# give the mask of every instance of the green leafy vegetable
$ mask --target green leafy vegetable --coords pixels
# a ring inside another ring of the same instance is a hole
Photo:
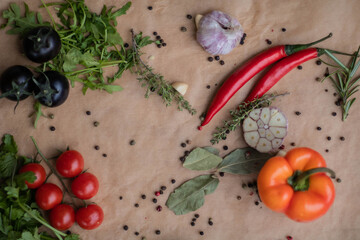
[[[267,160],[273,156],[266,153],[261,153],[257,151],[252,148],[248,147],[248,148],[237,149],[226,156],[218,167],[218,172],[225,172],[235,174],[241,174],[239,175],[245,174],[258,173]]]
[[[180,186],[172,193],[170,195],[165,205],[177,215],[182,215],[187,213],[199,209],[203,205],[205,200],[204,196],[213,193],[217,187],[219,183],[219,179],[212,175],[202,175],[189,180]]]
[[[265,95],[260,98],[257,98],[252,101],[248,103],[243,102],[238,106],[236,110],[230,111],[230,114],[232,119],[227,121],[224,121],[224,125],[222,127],[218,127],[217,126],[216,131],[213,135],[212,139],[209,141],[213,144],[219,143],[221,140],[225,140],[230,132],[231,131],[235,131],[237,127],[241,126],[241,125],[243,121],[248,115],[253,110],[258,108],[270,106],[271,102],[277,97],[286,95],[289,93],[285,93],[283,94],[277,94]]]
[[[55,229],[44,219],[35,202],[34,196],[35,190],[31,190],[27,188],[25,181],[32,182],[36,180],[36,177],[33,172],[27,172],[20,174],[15,174],[23,164],[28,163],[31,159],[17,155],[17,146],[12,135],[6,134],[2,139],[2,143],[0,146],[0,216],[0,240],[41,240],[75,240],[79,239],[77,234],[72,234],[69,235]],[[47,232],[39,232],[39,228],[43,226],[47,227],[57,237],[55,238],[51,237]]]
[[[184,167],[193,170],[203,171],[204,170],[210,170],[214,168],[219,165],[219,164],[222,160],[222,158],[214,154],[213,153],[202,148],[196,148],[187,156],[185,161],[183,164]]]

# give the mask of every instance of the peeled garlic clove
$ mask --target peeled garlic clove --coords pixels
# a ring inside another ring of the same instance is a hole
[[[174,82],[172,85],[173,88],[178,91],[181,95],[185,95],[185,92],[186,94],[188,88],[188,84],[181,82]]]
[[[244,137],[245,140],[248,145],[256,149],[257,151],[265,153],[266,152],[273,152],[278,151],[287,133],[287,129],[288,123],[286,118],[284,114],[278,109],[274,107],[266,107],[264,108],[256,109],[250,112],[248,117],[244,119],[243,125]],[[256,127],[252,126],[256,123]]]
[[[199,27],[199,23],[201,19],[203,16],[204,15],[198,14],[197,14],[195,18],[195,23],[197,30]]]
[[[228,53],[239,44],[239,42],[243,35],[243,31],[242,27],[239,22],[235,19],[224,13],[220,11],[214,11],[208,14],[207,14],[200,19],[198,23],[197,40],[202,47],[209,53],[213,55],[227,54]]]

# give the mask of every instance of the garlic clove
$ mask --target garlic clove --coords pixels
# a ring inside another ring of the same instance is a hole
[[[178,91],[181,95],[185,95],[185,94],[187,91],[189,85],[185,83],[181,82],[174,82],[172,85],[173,88]]]
[[[199,27],[199,23],[201,19],[203,16],[204,15],[198,14],[197,14],[195,18],[195,23],[197,30]]]

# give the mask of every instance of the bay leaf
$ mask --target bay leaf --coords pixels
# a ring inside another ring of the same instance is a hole
[[[235,174],[245,174],[258,173],[267,160],[273,156],[273,155],[266,153],[260,153],[252,148],[248,147],[246,148],[238,149],[234,151],[227,155],[218,167],[218,172],[223,172]]]
[[[204,147],[202,148],[216,155],[219,155],[220,151],[217,149],[210,146],[206,146],[208,147]]]
[[[196,148],[187,156],[185,161],[183,164],[184,167],[189,169],[192,170],[197,170],[201,171],[206,170],[210,170],[218,166],[219,164],[222,160],[222,158],[202,148]]]
[[[203,205],[205,201],[204,196],[213,193],[217,187],[219,183],[219,179],[212,175],[201,175],[199,176],[187,181],[174,190],[175,191],[169,195],[169,197],[166,203],[166,206],[177,215],[182,215],[198,209]]]

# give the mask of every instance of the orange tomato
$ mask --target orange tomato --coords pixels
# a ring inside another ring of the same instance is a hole
[[[314,220],[325,214],[333,203],[335,196],[335,190],[332,180],[323,172],[316,172],[315,169],[328,171],[334,173],[328,169],[327,170],[325,161],[319,153],[309,148],[295,148],[290,151],[284,157],[278,156],[269,159],[260,171],[257,182],[259,194],[261,199],[266,206],[275,211],[285,213],[291,219],[301,222],[305,222]],[[298,187],[302,190],[294,190],[295,187]],[[302,173],[302,179],[298,176]],[[287,180],[293,180],[292,183]],[[310,169],[312,173],[308,172]]]

